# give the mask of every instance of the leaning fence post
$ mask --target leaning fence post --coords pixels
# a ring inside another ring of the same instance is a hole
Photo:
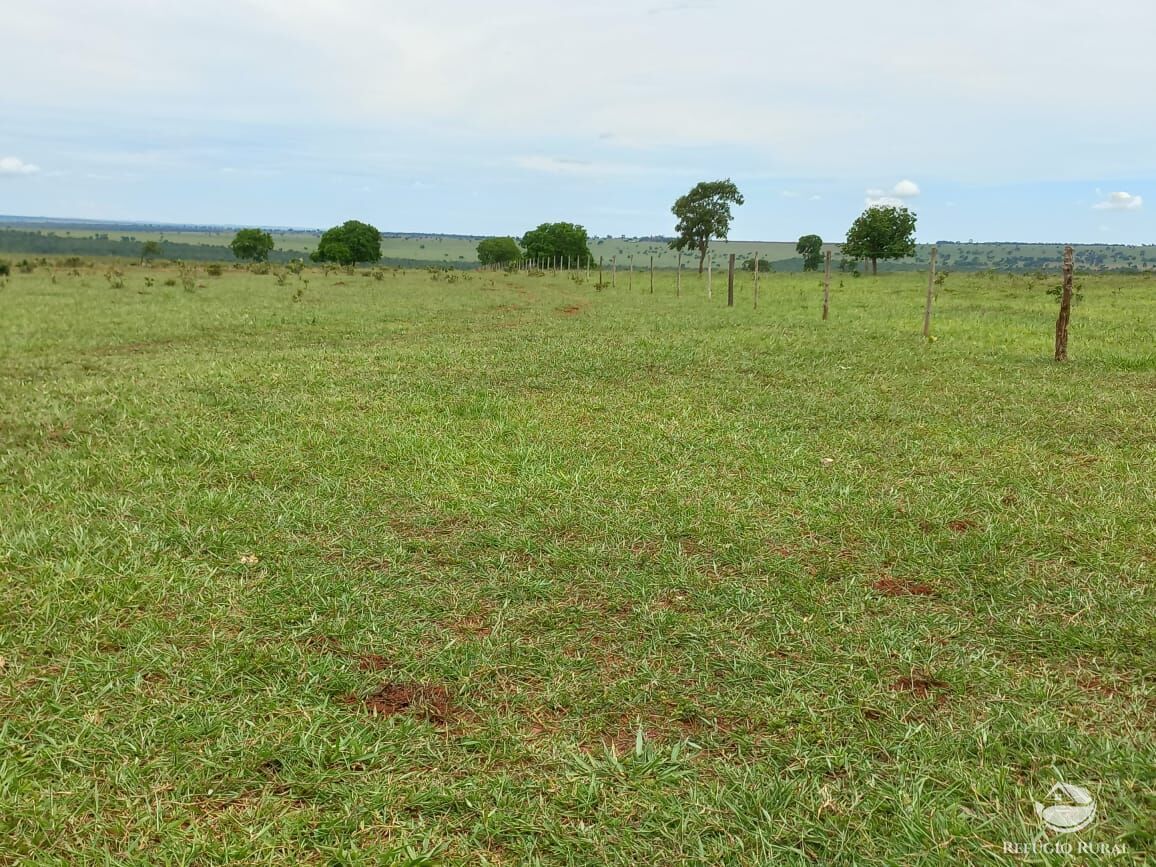
[[[1055,361],[1060,362],[1067,361],[1068,331],[1073,288],[1074,255],[1072,246],[1068,245],[1064,249],[1062,272],[1062,290],[1060,311],[1056,326],[1055,353]]]
[[[825,254],[825,265],[823,285],[823,300],[822,319],[827,321],[828,317],[832,256],[832,251],[827,250]]]
[[[729,254],[728,279],[728,307],[734,307],[734,283],[735,261],[735,253]]]
[[[931,322],[933,300],[934,282],[936,270],[937,248],[933,246],[930,251],[930,257],[927,292],[923,328],[923,334],[924,338],[930,338]]]

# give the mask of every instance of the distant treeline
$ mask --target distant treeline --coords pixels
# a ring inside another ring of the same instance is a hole
[[[140,259],[144,242],[131,238],[99,234],[89,237],[61,236],[51,232],[0,229],[0,254],[50,256],[109,256],[133,259]],[[232,251],[225,245],[183,243],[164,239],[160,243],[162,253],[153,258],[189,261],[226,261],[234,259]],[[274,250],[269,257],[272,262],[285,263],[304,256],[303,252]]]
[[[0,228],[0,256],[11,258],[50,256],[115,257],[125,259],[140,259],[145,242],[133,236],[98,233],[88,236],[60,235],[50,229]],[[940,270],[959,271],[983,271],[990,270],[1025,273],[1058,270],[1062,259],[1062,245],[1027,243],[985,243],[940,241],[938,245]],[[1077,269],[1100,271],[1143,271],[1156,269],[1156,245],[1075,245]],[[156,260],[209,261],[229,262],[235,259],[227,243],[189,243],[176,240],[160,240],[161,251]],[[422,258],[414,257],[383,258],[378,264],[384,267],[418,268],[439,267],[466,269],[479,267],[476,261]],[[879,261],[880,271],[910,271],[926,269],[931,244],[919,244],[913,258],[895,261]],[[803,258],[771,259],[772,271],[793,274],[803,270]],[[302,250],[275,250],[269,256],[271,263],[282,264],[309,256]],[[382,233],[386,238],[459,238],[468,236],[422,236],[398,233]],[[754,254],[740,252],[737,257],[740,266]],[[661,244],[666,239],[657,236],[640,240]],[[834,267],[840,268],[841,256],[835,251]],[[620,250],[619,267],[623,267],[625,251]],[[657,267],[670,268],[668,262]],[[721,263],[716,259],[716,272]]]

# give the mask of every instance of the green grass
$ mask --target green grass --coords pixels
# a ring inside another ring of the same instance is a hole
[[[815,277],[764,277],[758,311],[745,274],[731,310],[720,278],[711,301],[692,275],[676,299],[671,275],[603,291],[566,278],[392,271],[383,279],[311,271],[301,300],[272,277],[229,271],[189,292],[163,285],[164,271],[129,268],[124,289],[110,289],[100,273],[13,275],[0,294],[0,863],[886,864],[1025,863],[1002,846],[1045,838],[1031,807],[1059,777],[1091,789],[1100,815],[1076,840],[1127,847],[1119,862],[1143,862],[1155,854],[1153,643],[1156,474],[1156,281],[1145,277],[1087,277],[1073,320],[1070,364],[1049,361],[1056,302],[1021,278],[950,278],[938,294],[934,343],[920,340],[924,280],[917,275],[835,280],[830,321],[821,323]]]

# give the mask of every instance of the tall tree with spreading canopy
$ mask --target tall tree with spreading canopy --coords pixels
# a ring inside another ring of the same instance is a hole
[[[508,265],[518,262],[522,255],[521,249],[512,237],[493,237],[482,240],[477,246],[478,261],[483,265]]]
[[[142,265],[148,260],[154,259],[163,253],[163,247],[161,242],[154,240],[144,241],[141,249],[140,260]]]
[[[246,228],[238,231],[229,246],[237,259],[260,262],[266,261],[274,246],[274,241],[270,233],[257,228]]]
[[[730,179],[711,182],[700,182],[686,194],[678,198],[672,208],[672,213],[679,219],[676,228],[677,238],[669,244],[671,249],[680,250],[694,249],[699,253],[699,273],[702,273],[710,242],[713,238],[726,239],[732,220],[731,205],[742,205],[745,199]]]
[[[330,228],[322,235],[317,248],[309,257],[315,262],[333,262],[347,267],[363,262],[377,262],[381,257],[381,233],[377,228],[369,224],[350,219],[340,226]]]
[[[814,234],[810,234],[799,237],[796,247],[796,253],[803,257],[803,271],[817,271],[822,261],[823,255],[822,248],[823,242],[821,236]]]
[[[854,260],[870,260],[873,274],[877,274],[877,263],[879,259],[898,259],[913,256],[915,252],[915,240],[916,214],[901,206],[871,206],[864,211],[848,231],[842,250],[844,256]]]
[[[522,244],[527,258],[547,261],[559,257],[564,260],[571,258],[580,263],[592,259],[587,231],[583,226],[565,222],[544,223],[523,235]]]

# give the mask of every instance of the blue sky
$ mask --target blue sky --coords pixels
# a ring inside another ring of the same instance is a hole
[[[1156,243],[1156,112],[1149,110],[1156,57],[1144,44],[1156,30],[1156,5],[1147,0],[1030,0],[880,0],[874,4],[828,0],[790,6],[743,0],[589,0],[582,4],[521,0],[426,0],[420,4],[363,0],[212,0],[182,5],[142,0],[40,0],[6,10],[0,150],[0,213],[82,218],[321,227],[355,217],[387,230],[516,235],[547,219],[581,222],[594,234],[670,234],[672,201],[699,180],[732,177],[745,195],[731,238],[787,240],[812,231],[835,240],[870,201],[899,201],[919,213],[919,239]]]

